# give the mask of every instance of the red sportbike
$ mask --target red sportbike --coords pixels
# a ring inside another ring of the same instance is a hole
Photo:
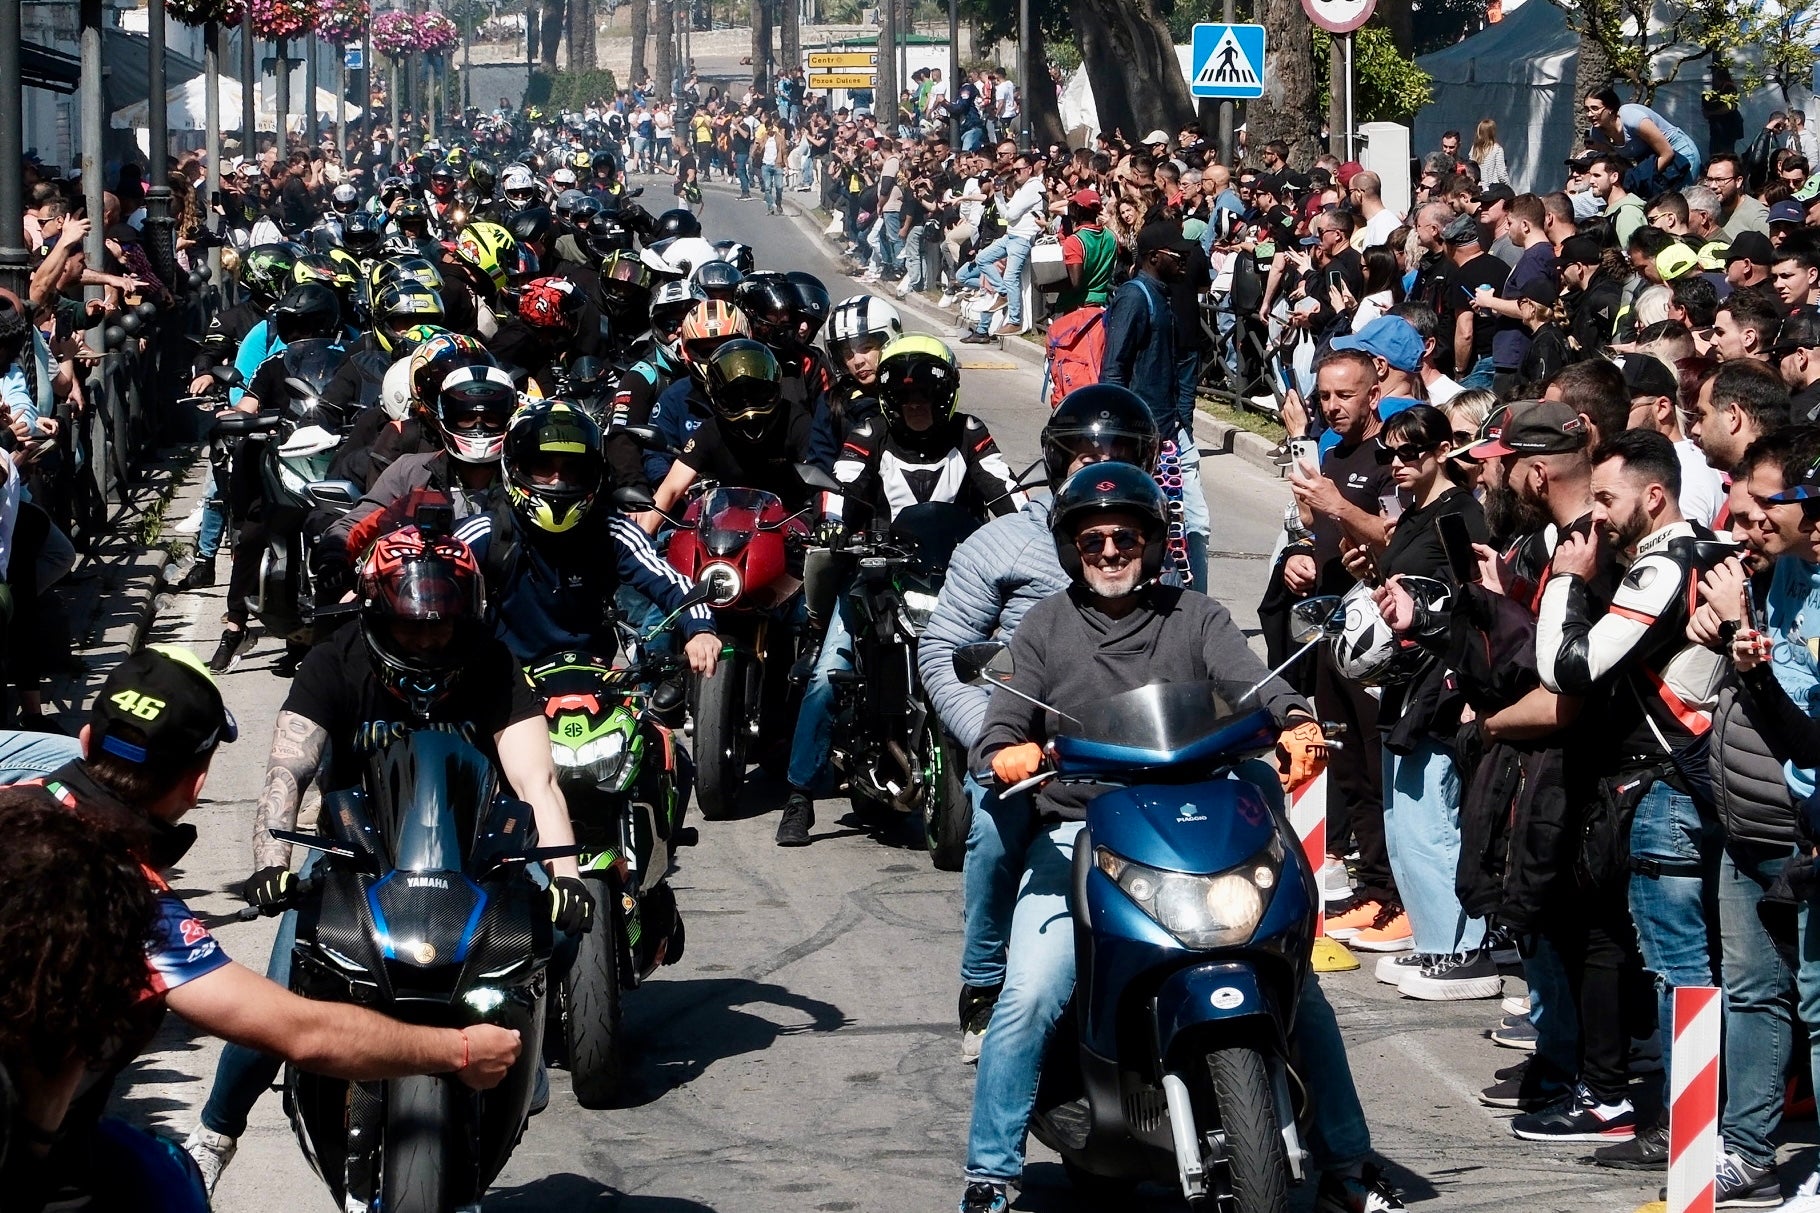
[[[790,512],[777,496],[759,489],[710,487],[691,503],[668,544],[667,559],[681,574],[707,587],[724,648],[714,675],[694,681],[693,748],[697,771],[696,796],[705,819],[730,817],[737,803],[752,746],[773,744],[787,749],[794,717],[788,709],[789,677],[801,634],[794,621],[801,584],[801,559],[809,534],[802,514]]]

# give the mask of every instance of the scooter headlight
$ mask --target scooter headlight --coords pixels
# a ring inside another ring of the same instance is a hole
[[[919,635],[927,625],[938,602],[938,595],[918,590],[907,589],[902,592],[901,598],[904,618],[914,636]]]
[[[1279,878],[1285,849],[1280,839],[1274,838],[1265,849],[1237,867],[1216,875],[1200,876],[1160,870],[1126,859],[1103,847],[1095,848],[1095,865],[1114,881],[1141,909],[1189,948],[1208,949],[1245,943],[1255,931]]]

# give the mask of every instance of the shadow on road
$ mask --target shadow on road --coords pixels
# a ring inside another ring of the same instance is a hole
[[[569,1173],[548,1176],[516,1187],[497,1188],[488,1194],[483,1206],[487,1213],[663,1213],[714,1213],[713,1207],[683,1198],[622,1193],[591,1178]]]

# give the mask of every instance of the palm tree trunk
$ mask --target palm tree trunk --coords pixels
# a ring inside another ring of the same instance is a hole
[[[1305,168],[1323,150],[1318,143],[1319,116],[1311,39],[1311,27],[1298,0],[1261,0],[1262,23],[1266,30],[1265,95],[1244,105],[1247,143],[1254,157],[1266,141],[1281,139],[1290,146],[1292,164]]]
[[[650,23],[650,0],[632,0],[630,22],[631,50],[628,87],[636,85],[641,82],[646,72],[647,43]]]
[[[672,96],[677,50],[675,36],[676,0],[656,0],[653,31],[657,41],[653,74],[654,87],[658,98],[668,99]]]
[[[542,0],[540,64],[544,72],[554,74],[557,70],[557,55],[565,28],[566,0]]]

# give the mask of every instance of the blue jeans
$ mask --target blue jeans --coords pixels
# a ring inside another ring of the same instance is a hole
[[[202,504],[203,513],[199,530],[196,550],[198,559],[202,561],[212,561],[219,551],[226,524],[224,495],[215,473],[211,470],[206,494]]]
[[[1556,1074],[1576,1075],[1579,1065],[1580,1043],[1578,1011],[1572,985],[1561,957],[1547,936],[1537,935],[1534,953],[1524,958],[1524,974],[1530,1002],[1529,1020],[1539,1033],[1535,1056],[1548,1063]]]
[[[762,169],[763,191],[765,195],[768,209],[781,211],[785,174],[782,168],[766,164]]]
[[[1799,978],[1789,971],[1757,912],[1764,893],[1788,864],[1792,850],[1734,841],[1721,849],[1717,893],[1725,995],[1724,1050],[1725,1096],[1720,1125],[1725,1147],[1758,1166],[1772,1165],[1777,1151],[1771,1139],[1780,1122],[1783,1105],[1783,1080],[1793,1047],[1797,981],[1805,988],[1820,985],[1820,970],[1803,962]]]
[[[1074,841],[1083,823],[1068,822],[1039,831],[1027,850],[1012,923],[1005,982],[982,1045],[968,1144],[967,1177],[1008,1184],[1020,1178],[1024,1162],[1027,1125],[1033,1111],[1040,1066],[1056,1022],[1071,995],[1075,977],[1074,928],[1068,905]],[[1297,1055],[1297,1070],[1308,1083],[1312,1105],[1309,1150],[1317,1169],[1336,1170],[1364,1159],[1370,1152],[1370,1138],[1333,1011],[1312,976],[1301,991],[1292,1046]]]
[[[1181,493],[1183,520],[1190,571],[1194,579],[1192,587],[1204,593],[1209,593],[1207,554],[1211,531],[1211,520],[1200,472],[1200,451],[1191,427],[1177,432],[1177,460],[1182,482]],[[1188,407],[1191,418],[1193,406],[1191,402]]]
[[[973,809],[963,872],[964,924],[961,983],[978,989],[999,986],[1005,981],[1006,943],[1012,921],[1022,856],[1028,851],[1036,823],[1027,792],[1007,800],[1000,796],[996,786],[983,785],[969,772],[965,784]]]
[[[750,187],[751,183],[749,174],[750,160],[749,153],[735,153],[734,158],[734,165],[735,173],[740,189],[740,198],[750,197]]]
[[[1449,954],[1476,950],[1484,942],[1484,920],[1466,917],[1454,888],[1461,843],[1459,818],[1460,780],[1452,755],[1437,741],[1428,739],[1409,755],[1398,755],[1386,747],[1383,754],[1384,827],[1391,868],[1414,934],[1414,949],[1419,953]]]
[[[77,738],[25,730],[0,730],[0,786],[7,786],[43,777],[63,766],[82,757],[81,745]]]
[[[882,272],[891,272],[899,268],[903,257],[904,243],[901,235],[903,214],[899,213],[882,213],[876,226],[877,238],[877,259]]]
[[[1458,381],[1462,387],[1470,389],[1476,388],[1489,390],[1492,388],[1495,376],[1495,365],[1491,357],[1487,356],[1476,361],[1466,375],[1459,377]]]
[[[1002,251],[1005,257],[1005,270],[1001,275],[992,261],[984,254],[975,260],[980,262],[981,272],[992,288],[1007,297],[1006,323],[1013,325],[1022,325],[1024,273],[1032,245],[1031,238],[1007,234],[990,247],[997,249],[1002,243]]]
[[[985,268],[1008,253],[1007,237],[1001,236],[979,250],[969,262],[959,267],[956,273],[956,280],[962,286],[968,288],[977,288],[985,274]],[[999,285],[998,281],[994,281],[995,288]]]
[[[1721,848],[1718,826],[1702,819],[1692,799],[1661,779],[1652,785],[1635,810],[1630,843],[1633,868],[1629,883],[1629,900],[1644,967],[1654,976],[1664,1068],[1668,1074],[1673,1023],[1672,992],[1677,985],[1714,985],[1718,948],[1710,933],[1718,915],[1714,901]],[[1654,875],[1634,870],[1638,861],[1678,869]]]
[[[804,695],[793,737],[787,775],[790,786],[813,796],[826,774],[832,741],[832,722],[835,694],[829,676],[834,670],[852,670],[854,658],[847,615],[849,610],[844,594],[832,615]]]
[[[816,181],[815,156],[805,155],[802,160],[801,180],[798,185],[805,190],[812,188]]]
[[[961,134],[961,151],[971,151],[979,149],[984,143],[986,138],[986,131],[983,125],[964,128]]]

